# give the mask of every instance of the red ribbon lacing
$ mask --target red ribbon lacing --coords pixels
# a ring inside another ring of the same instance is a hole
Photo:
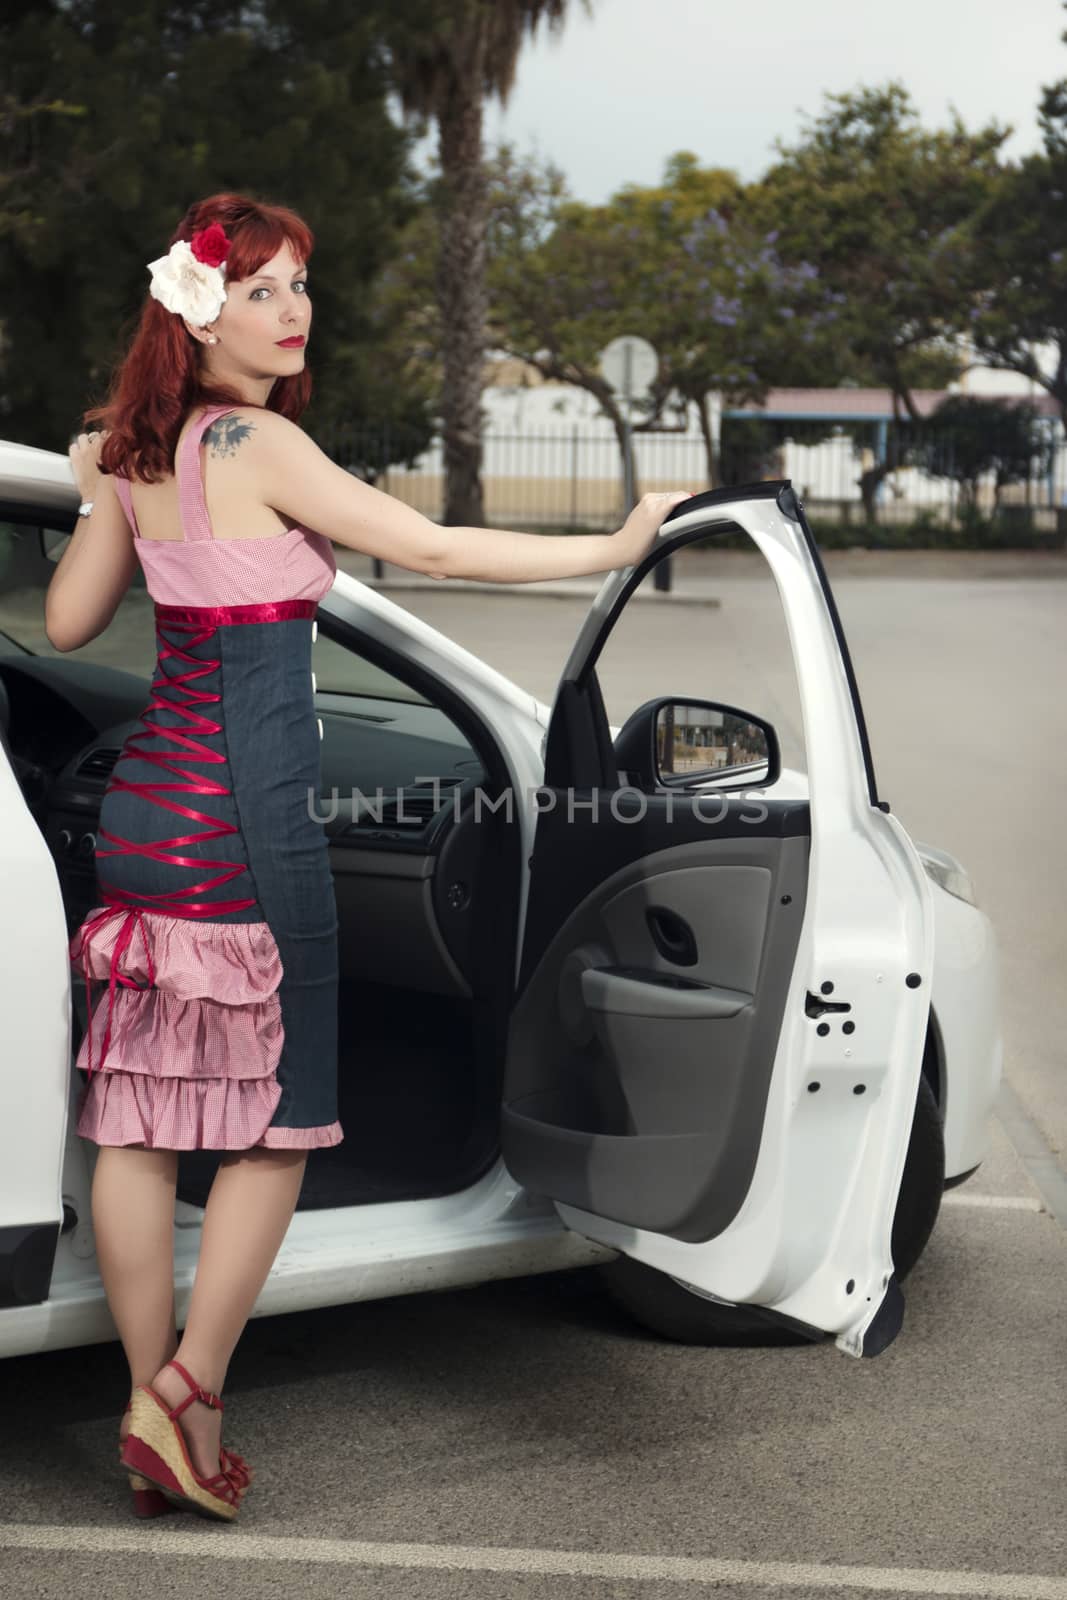
[[[103,1041],[101,1058],[98,1070],[102,1070],[110,1042],[112,1015],[116,983],[139,991],[154,984],[155,972],[143,916],[137,908],[126,910],[124,906],[112,904],[88,920],[82,927],[82,963],[86,989],[88,1048],[88,1074],[91,1079],[94,1068],[92,1062],[92,1025],[91,982],[88,965],[87,946],[93,932],[117,914],[124,914],[124,922],[117,936],[109,966],[107,1019]],[[146,954],[148,973],[148,986],[142,985],[130,976],[119,971],[120,958],[130,944],[136,925],[139,925]]]
[[[112,776],[107,789],[132,792],[154,804],[210,826],[193,833],[153,842],[128,841],[101,828],[98,835],[118,848],[96,850],[96,858],[126,854],[138,855],[173,866],[224,869],[185,888],[153,895],[131,895],[98,875],[106,908],[82,925],[82,956],[89,1012],[88,1073],[93,1075],[91,989],[86,948],[93,932],[117,914],[127,913],[109,962],[108,1011],[99,1070],[103,1068],[111,1036],[111,1022],[116,984],[142,991],[154,983],[155,973],[142,908],[185,918],[217,917],[256,906],[256,898],[197,901],[186,897],[213,890],[249,869],[245,863],[175,855],[174,848],[239,832],[237,826],[164,797],[159,791],[181,791],[189,794],[229,796],[232,790],[189,769],[191,763],[225,764],[226,754],[211,749],[191,735],[211,736],[222,732],[222,724],[191,708],[196,704],[220,703],[222,695],[193,687],[189,681],[210,674],[222,664],[219,658],[201,659],[167,640],[162,629],[191,631],[186,646],[199,645],[215,633],[218,622],[160,620],[157,606],[158,663],[148,704],[140,719],[145,731],[129,736],[120,757],[150,763],[171,775],[171,781],[133,782]],[[148,965],[148,986],[119,971],[120,958],[129,946],[136,927],[140,928]],[[150,715],[161,708],[184,718],[189,732],[157,725]],[[192,664],[189,671],[170,678],[162,669],[162,662],[171,657]],[[177,751],[136,749],[144,738],[179,747]],[[162,695],[163,687],[176,691],[185,702]]]

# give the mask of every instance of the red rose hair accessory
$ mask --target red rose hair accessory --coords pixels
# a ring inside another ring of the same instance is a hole
[[[222,266],[227,258],[231,243],[219,221],[214,221],[194,234],[189,242],[192,254],[199,261],[211,267]]]

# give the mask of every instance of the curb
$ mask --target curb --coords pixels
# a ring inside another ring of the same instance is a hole
[[[522,598],[573,599],[591,601],[598,594],[600,586],[570,586],[566,584],[538,582],[526,583],[489,583],[470,580],[448,579],[444,580],[394,577],[376,578],[350,574],[371,588],[382,591],[432,591],[440,594],[471,593],[487,593]],[[630,597],[627,604],[635,600],[644,603],[663,602],[674,605],[695,605],[718,608],[722,603],[717,594],[704,595],[676,590],[660,591],[641,585]]]

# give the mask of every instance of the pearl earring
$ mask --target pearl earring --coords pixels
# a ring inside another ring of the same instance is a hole
[[[213,344],[217,344],[217,338],[214,336],[210,336],[209,343]]]

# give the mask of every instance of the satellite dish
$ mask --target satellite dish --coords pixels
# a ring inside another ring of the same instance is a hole
[[[642,398],[648,393],[658,371],[658,359],[654,347],[646,340],[637,336],[620,336],[613,340],[601,351],[598,361],[600,373],[618,395],[627,400]]]

